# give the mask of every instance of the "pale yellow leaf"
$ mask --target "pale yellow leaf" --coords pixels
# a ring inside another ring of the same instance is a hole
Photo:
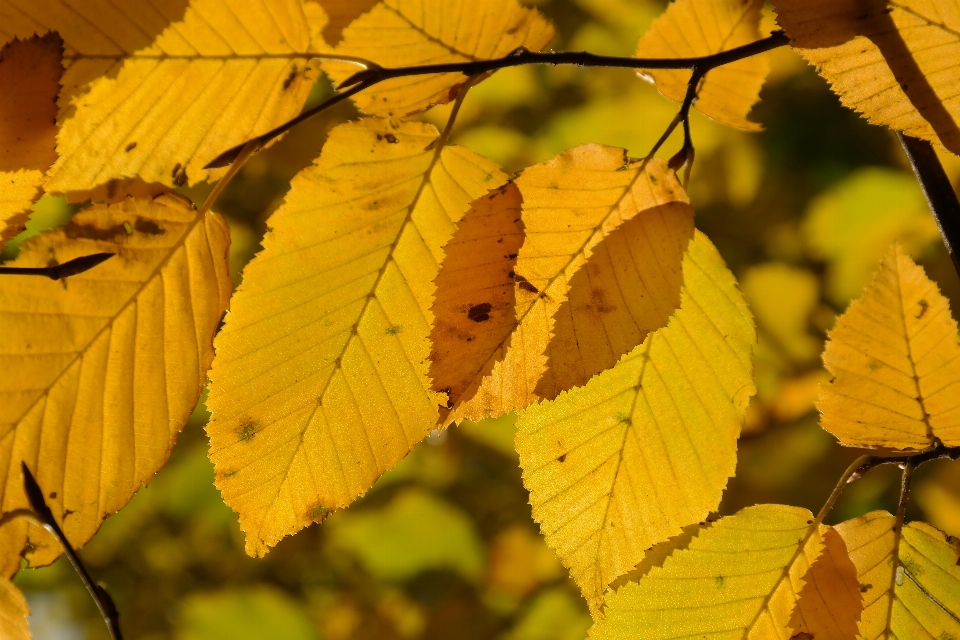
[[[279,540],[354,500],[436,426],[442,395],[432,392],[427,374],[434,284],[443,249],[472,201],[506,182],[506,176],[492,163],[461,147],[431,147],[439,134],[428,124],[368,118],[339,126],[331,132],[319,160],[296,177],[282,207],[271,216],[263,250],[248,265],[223,330],[219,333],[208,405],[213,415],[208,428],[218,484],[228,505],[239,513],[248,553],[260,556]]]
[[[27,621],[29,610],[25,598],[7,577],[0,577],[0,636],[6,640],[29,640],[31,637]]]
[[[479,419],[508,412],[589,380],[591,376],[614,365],[623,355],[642,342],[648,332],[664,325],[677,304],[679,258],[693,232],[693,211],[674,174],[662,160],[630,161],[622,149],[591,144],[572,149],[546,162],[526,169],[516,181],[524,200],[522,217],[526,236],[514,268],[517,328],[508,340],[499,345],[483,368],[484,376],[474,378],[448,420]],[[590,347],[579,349],[571,344],[580,330]],[[587,314],[571,321],[573,306]],[[556,329],[555,318],[563,321]],[[584,267],[590,271],[577,276]],[[618,280],[626,285],[622,292]]]
[[[834,527],[844,539],[857,572],[865,607],[859,625],[860,637],[866,640],[894,638],[916,640],[941,640],[960,636],[960,545],[926,523],[915,522],[902,527],[902,536],[897,536],[896,519],[886,512],[876,511]]]
[[[731,49],[761,39],[759,28],[763,0],[678,0],[669,5],[665,13],[653,23],[650,29],[639,41],[636,56],[646,58],[700,57]],[[722,123],[750,131],[761,130],[760,125],[747,119],[750,108],[758,101],[760,89],[769,70],[769,62],[766,55],[761,54],[712,69],[700,83],[694,109]],[[645,70],[643,74],[652,77],[660,91],[668,98],[681,102],[685,96],[691,72],[684,70]]]
[[[860,299],[853,302],[830,333],[823,356],[824,364],[835,378],[823,387],[817,405],[823,415],[821,425],[848,446],[923,449],[933,445],[935,437],[951,447],[960,444],[960,348],[956,323],[951,315],[948,301],[920,268],[895,244],[882,260],[878,271]]]
[[[805,509],[779,505],[758,505],[724,518],[701,532],[689,545],[666,559],[662,567],[655,567],[637,583],[631,583],[607,595],[604,615],[590,631],[590,638],[597,640],[636,638],[659,640],[688,638],[761,639],[788,639],[792,635],[788,627],[791,612],[802,584],[802,576],[820,553],[820,535],[812,535],[812,515]]]
[[[834,529],[825,527],[822,532],[824,546],[823,551],[810,567],[804,576],[804,583],[791,619],[791,629],[796,633],[805,633],[817,640],[855,640],[857,636],[857,627],[863,607],[861,592],[856,569],[848,554],[843,538]]]
[[[539,403],[518,414],[516,443],[533,510],[549,545],[556,550],[595,611],[599,606],[606,588],[617,577],[633,569],[650,546],[680,533],[683,527],[701,521],[719,505],[721,493],[736,464],[736,444],[749,397],[754,391],[750,353],[756,336],[752,320],[732,275],[709,240],[699,232],[690,244],[683,263],[682,303],[666,328],[656,331],[612,369],[604,372],[583,387],[566,392],[553,401]]]
[[[124,188],[124,181],[136,175],[143,182],[174,186],[206,180],[212,175],[202,167],[225,149],[269,130],[299,113],[319,69],[310,54],[326,49],[322,42],[311,42],[311,31],[300,0],[192,0],[188,7],[138,2],[133,5],[99,7],[88,2],[78,10],[55,0],[45,12],[30,0],[6,0],[17,19],[6,29],[15,34],[31,28],[57,29],[65,40],[67,68],[60,104],[59,159],[50,172],[47,191],[83,194],[101,185],[113,184],[112,189]]]
[[[370,60],[384,67],[394,67],[474,61],[503,57],[522,46],[536,52],[553,40],[554,27],[535,9],[523,7],[515,0],[385,0],[344,29],[342,42],[336,47],[336,53]],[[422,111],[432,105],[451,101],[466,78],[461,72],[397,78],[383,82],[353,98],[361,111],[372,114],[402,116]],[[355,65],[329,62],[322,66],[339,84],[362,68]]]
[[[87,542],[105,518],[122,507],[160,469],[199,397],[213,353],[212,336],[227,305],[230,289],[227,259],[229,236],[225,222],[215,214],[199,215],[185,198],[169,195],[150,201],[128,199],[117,205],[95,205],[76,214],[69,224],[26,241],[12,266],[37,267],[99,252],[117,254],[94,269],[59,282],[37,277],[5,277],[0,280],[0,370],[17,373],[0,377],[0,512],[28,507],[21,477],[21,460],[31,468],[70,541],[77,547]],[[25,552],[32,566],[50,563],[61,551],[52,536],[18,519],[0,528],[0,566]]]
[[[778,15],[777,21],[791,39],[791,43],[831,85],[843,104],[858,111],[875,124],[885,125],[913,136],[941,143],[956,154],[960,152],[960,93],[956,89],[960,80],[960,1],[950,0],[772,0]]]

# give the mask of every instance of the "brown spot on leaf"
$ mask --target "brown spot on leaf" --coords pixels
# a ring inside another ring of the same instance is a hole
[[[928,302],[924,299],[920,299],[918,303],[920,308],[919,313],[915,316],[918,320],[923,317],[927,311],[929,306]]]
[[[492,309],[492,305],[489,303],[481,303],[470,308],[467,315],[469,319],[475,322],[483,322],[489,320],[490,318],[489,314]]]
[[[237,429],[238,438],[240,442],[248,442],[254,438],[259,429],[259,426],[257,422],[250,419],[242,419]]]
[[[561,454],[557,459],[558,462],[562,463],[565,461],[566,457],[567,454],[565,453],[563,454]]]
[[[162,235],[166,232],[155,221],[144,218],[138,218],[133,228],[138,232],[150,235]]]
[[[384,135],[384,139],[390,144],[396,144],[399,142],[398,138],[394,135],[390,133],[388,133]]]
[[[130,143],[125,147],[125,152],[129,152],[136,148],[137,144],[135,141]]]
[[[90,225],[84,225],[71,222],[64,227],[64,232],[67,237],[73,239],[81,238],[99,240],[115,240],[128,234],[123,223],[101,228]]]
[[[332,510],[318,502],[316,504],[309,508],[305,517],[315,523],[322,523]]]
[[[295,64],[291,69],[291,70],[288,76],[284,81],[282,87],[284,91],[289,89],[293,82],[296,78],[299,71],[298,67]]]

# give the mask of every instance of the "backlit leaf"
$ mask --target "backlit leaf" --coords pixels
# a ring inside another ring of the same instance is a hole
[[[941,143],[954,153],[960,153],[960,94],[956,90],[960,77],[960,3],[956,0],[901,0],[893,3],[882,0],[773,0],[779,24],[791,39],[791,43],[827,80],[845,105],[858,111],[873,123],[885,125],[913,136]]]
[[[460,147],[429,148],[438,136],[433,125],[368,118],[334,128],[318,161],[295,178],[283,206],[271,216],[263,250],[249,263],[225,324],[217,339],[217,357],[210,375],[211,457],[217,468],[217,483],[227,503],[239,513],[249,554],[261,555],[281,538],[352,502],[435,427],[444,397],[431,391],[427,375],[434,283],[445,245],[472,201],[503,184],[507,178],[494,164]]]
[[[77,9],[57,1],[43,11],[31,0],[11,0],[18,17],[8,29],[15,34],[33,28],[57,29],[64,39],[68,66],[61,98],[61,129],[58,136],[59,159],[50,172],[47,190],[58,192],[84,192],[104,184],[136,176],[143,182],[173,186],[205,180],[211,175],[201,167],[224,150],[268,130],[296,115],[305,101],[318,69],[309,52],[324,51],[324,43],[311,40],[310,28],[300,0],[192,0],[188,7],[168,1],[155,8],[149,1],[105,8],[89,3]]]
[[[526,169],[516,181],[523,198],[522,218],[526,236],[514,266],[517,328],[480,369],[484,376],[474,378],[448,420],[476,420],[522,408],[539,399],[550,398],[615,364],[621,357],[643,341],[648,332],[664,326],[679,301],[679,259],[693,231],[693,211],[673,172],[661,160],[629,161],[623,150],[599,145],[583,145],[546,162]],[[569,317],[573,306],[587,313],[573,321]],[[578,332],[585,332],[583,348],[573,343]]]
[[[857,636],[857,626],[863,606],[856,568],[850,558],[842,537],[833,528],[823,528],[824,549],[804,576],[804,581],[791,621],[791,628],[795,634],[805,633],[817,640],[854,640]]]
[[[217,214],[199,215],[183,197],[170,195],[150,201],[128,199],[116,205],[95,205],[76,214],[69,224],[24,242],[13,266],[43,266],[98,252],[118,254],[91,270],[59,282],[39,278],[7,277],[0,279],[0,370],[18,372],[0,378],[0,507],[3,513],[27,506],[19,464],[25,460],[47,495],[47,502],[75,547],[88,541],[105,517],[122,507],[159,470],[198,399],[213,354],[212,337],[227,304],[230,288],[227,260],[229,237],[226,225]],[[3,542],[0,565],[26,551],[32,566],[50,563],[61,551],[50,535],[17,519],[0,529]]]
[[[760,39],[761,35],[759,29],[763,0],[678,0],[669,5],[667,11],[653,23],[650,29],[639,41],[636,56],[658,58],[699,57],[731,49]],[[698,100],[693,104],[696,109],[719,122],[746,130],[761,130],[760,125],[747,119],[747,114],[758,99],[761,86],[769,70],[769,62],[766,55],[757,55],[713,69],[707,73],[698,90]],[[658,88],[666,97],[679,102],[683,100],[691,72],[684,70],[645,70],[643,74],[652,77]]]
[[[957,325],[950,313],[949,303],[922,270],[895,244],[883,259],[873,281],[860,299],[852,303],[831,332],[823,356],[824,364],[835,378],[822,388],[818,406],[823,415],[821,425],[849,446],[922,449],[932,445],[936,437],[949,446],[960,445],[960,405],[956,400],[960,382],[960,342],[957,335]]]
[[[343,30],[357,18],[371,9],[377,4],[379,0],[313,0],[321,5],[328,18],[328,22],[323,29],[323,38],[332,45],[338,44],[342,38]]]
[[[343,30],[343,41],[336,47],[336,53],[370,60],[384,67],[396,67],[473,61],[503,57],[522,46],[537,52],[552,40],[555,32],[551,24],[535,9],[521,7],[517,0],[384,0]],[[462,73],[446,73],[391,79],[363,92],[354,99],[361,111],[372,114],[402,116],[418,112],[432,105],[451,101],[466,78]],[[329,62],[323,67],[339,84],[361,69],[357,65]]]
[[[21,592],[5,577],[0,577],[0,636],[7,640],[29,640],[31,636],[29,630],[27,619],[29,612],[26,601]]]
[[[751,317],[732,276],[710,241],[697,233],[684,258],[682,302],[667,327],[653,333],[616,366],[593,379],[586,386],[561,394],[555,401],[539,403],[520,413],[517,422],[517,447],[533,510],[549,545],[555,548],[595,611],[599,606],[605,589],[615,578],[633,569],[651,545],[680,534],[683,527],[703,520],[719,503],[724,485],[735,469],[737,441],[749,397],[753,392],[751,350],[756,336]]]
[[[631,638],[658,640],[689,638],[791,638],[787,624],[806,570],[820,552],[819,536],[811,536],[812,515],[806,509],[777,505],[758,505],[721,519],[694,538],[687,548],[677,551],[659,567],[655,567],[637,583],[631,583],[607,595],[604,617],[591,628],[590,638],[600,640]]]
[[[260,640],[267,637],[282,638],[286,640],[317,640],[317,635],[313,622],[303,609],[302,605],[289,595],[274,587],[259,586],[245,589],[234,589],[212,592],[194,592],[188,595],[178,611],[176,640],[215,640],[226,638],[233,640]]]
[[[869,640],[880,638],[940,639],[960,637],[960,547],[955,539],[945,537],[943,533],[922,522],[910,523],[902,528],[902,536],[897,535],[895,518],[886,512],[878,511],[843,523],[835,527],[844,539],[851,558],[857,570],[865,607],[859,625],[860,637]]]
[[[14,172],[0,172],[0,250],[5,242],[22,231],[29,215],[30,206],[36,199],[40,191],[40,186],[43,180],[43,171],[37,170],[22,170]]]

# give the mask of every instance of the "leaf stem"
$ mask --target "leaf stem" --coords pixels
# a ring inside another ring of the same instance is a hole
[[[894,528],[894,546],[892,551],[893,569],[889,590],[890,595],[885,630],[889,631],[891,627],[895,590],[901,570],[899,554],[900,543],[902,538],[902,531],[913,472],[916,466],[913,460],[904,463],[901,481],[901,488]]]
[[[112,598],[103,586],[94,582],[82,562],[53,516],[52,512],[45,501],[43,491],[30,471],[25,462],[21,462],[21,466],[25,491],[32,510],[29,514],[35,516],[35,522],[52,534],[59,542],[69,560],[96,604],[104,620],[111,638],[115,640],[123,640],[119,624],[119,614]],[[21,512],[20,514],[34,520]]]
[[[16,267],[0,266],[0,274],[11,275],[29,275],[44,276],[54,280],[58,280],[87,271],[115,255],[114,253],[98,253],[76,258],[62,264],[45,267]]]
[[[822,523],[839,498],[843,490],[847,484],[857,477],[857,473],[864,465],[868,463],[872,456],[868,455],[863,455],[850,464],[843,474],[832,492],[816,517],[813,525],[818,525]]]

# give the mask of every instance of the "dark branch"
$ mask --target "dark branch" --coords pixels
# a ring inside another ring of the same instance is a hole
[[[51,510],[46,503],[42,490],[26,464],[22,461],[21,465],[25,492],[32,510],[44,528],[56,538],[99,609],[112,639],[117,640],[123,640],[119,625],[119,614],[111,597],[104,587],[94,582],[56,521]]]
[[[960,456],[960,447],[947,447],[938,442],[933,448],[925,451],[889,456],[869,456],[850,477],[848,482],[852,482],[858,479],[874,468],[887,464],[894,464],[902,467],[909,464],[919,467],[921,465],[932,460],[945,459],[957,460]]]
[[[908,136],[898,131],[898,136],[925,195],[929,206],[939,228],[945,245],[959,276],[960,274],[960,217],[960,202],[930,142]]]
[[[467,76],[480,75],[505,68],[531,64],[574,65],[584,67],[624,68],[633,69],[689,69],[701,75],[714,68],[759,54],[788,44],[789,40],[783,31],[777,31],[766,38],[719,53],[693,58],[642,58],[605,56],[584,52],[530,52],[522,48],[509,55],[497,59],[393,68],[374,65],[355,74],[343,82],[337,89],[348,89],[287,123],[254,139],[262,145],[310,117],[363,90],[386,80],[410,76],[444,73],[461,73]],[[226,151],[206,165],[205,169],[221,168],[233,161],[246,142]]]
[[[46,267],[14,267],[0,266],[0,274],[15,275],[27,275],[44,276],[54,280],[58,280],[84,272],[100,264],[116,254],[113,253],[98,253],[73,259],[63,264]]]

